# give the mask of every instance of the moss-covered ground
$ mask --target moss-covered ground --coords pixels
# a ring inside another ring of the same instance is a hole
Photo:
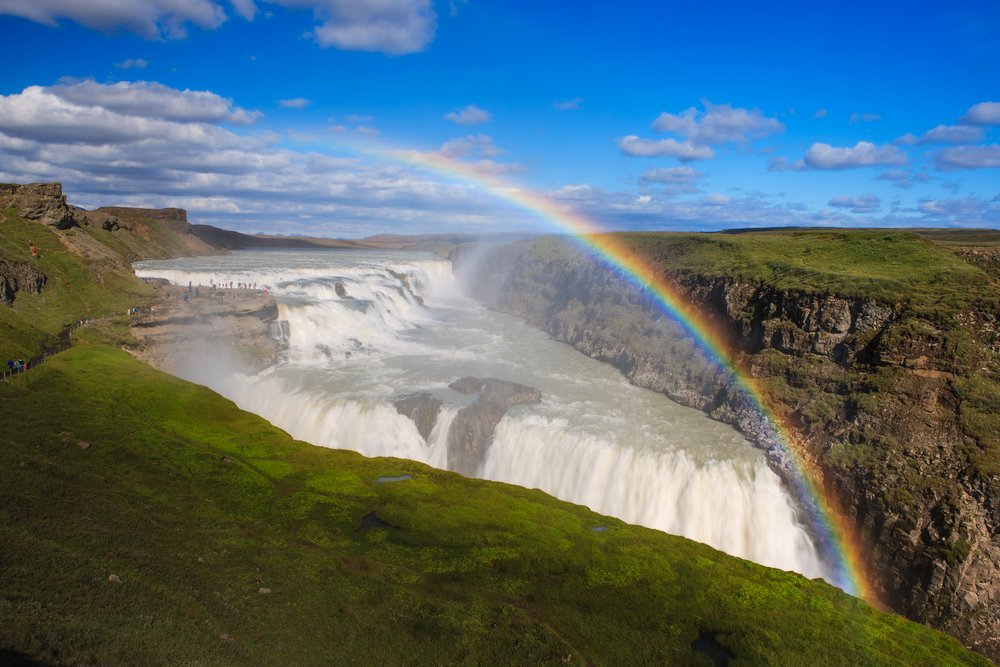
[[[710,664],[690,646],[701,631],[721,632],[718,642],[736,655],[733,665],[886,665],[989,664],[940,633],[883,613],[825,583],[734,559],[701,544],[610,519],[532,490],[470,479],[405,460],[377,459],[303,444],[203,387],[162,374],[109,346],[81,343],[35,370],[0,386],[0,409],[6,425],[0,444],[0,646],[51,663],[87,665],[134,664],[274,665],[409,664],[523,665],[571,659],[573,665]],[[395,528],[358,529],[364,516],[372,511]],[[378,486],[377,477],[406,473],[414,479]]]

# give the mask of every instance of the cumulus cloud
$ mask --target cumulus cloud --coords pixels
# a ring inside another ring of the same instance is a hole
[[[366,127],[362,125],[356,128],[355,133],[368,136],[375,136],[379,134],[379,129]]]
[[[882,116],[877,114],[863,113],[865,114],[853,113],[849,118],[849,124],[852,125],[864,122],[865,123],[873,122],[882,120]]]
[[[907,162],[907,154],[890,145],[877,146],[869,142],[860,141],[853,147],[833,147],[824,143],[814,143],[807,152],[804,158],[804,165],[811,169],[834,170],[857,168],[869,166],[904,166]]]
[[[869,194],[861,196],[844,196],[831,199],[828,203],[828,205],[839,208],[850,208],[852,212],[865,214],[873,212],[881,206],[881,202],[877,196]]]
[[[148,65],[148,61],[141,58],[135,59],[130,58],[120,63],[116,63],[115,67],[127,70],[134,68],[144,69]]]
[[[464,108],[445,114],[446,119],[457,124],[465,126],[469,126],[481,124],[488,121],[492,118],[492,114],[473,105],[469,105]]]
[[[714,146],[732,142],[743,142],[764,137],[771,134],[784,132],[786,126],[776,119],[763,116],[759,109],[734,108],[729,104],[716,105],[704,100],[705,112],[699,112],[694,106],[679,114],[662,113],[652,124],[652,129],[656,132],[669,132],[685,138],[694,145]]]
[[[960,146],[944,148],[936,152],[932,157],[935,167],[939,171],[948,171],[990,168],[1000,168],[1000,145],[992,144],[981,146]]]
[[[372,116],[359,116],[355,114],[351,114],[343,119],[347,122],[356,123],[362,123],[374,121]]]
[[[980,141],[984,138],[984,133],[981,127],[975,127],[967,125],[956,125],[950,126],[940,125],[924,133],[921,137],[917,137],[910,133],[897,138],[891,143],[898,145],[956,144],[970,143]]]
[[[554,108],[560,110],[571,110],[579,108],[579,105],[583,103],[583,99],[578,97],[571,100],[560,102],[554,102],[553,105]]]
[[[54,85],[48,88],[32,87],[25,90],[22,94],[38,101],[39,108],[51,111],[53,105],[42,101],[45,96],[53,95],[69,103],[92,109],[103,109],[129,117],[153,118],[183,122],[228,122],[236,124],[253,124],[263,115],[258,111],[248,111],[242,108],[233,106],[233,100],[207,91],[177,90],[156,82],[121,82],[109,85],[88,80]]]
[[[282,108],[302,109],[312,104],[312,101],[308,99],[299,97],[290,99],[280,100],[276,103]]]
[[[704,174],[690,167],[683,166],[681,167],[652,169],[644,172],[640,177],[640,183],[681,184],[689,184],[697,180],[705,178]]]
[[[474,151],[480,158],[492,158],[507,152],[494,145],[491,136],[480,134],[475,136],[470,135],[445,142],[437,153],[445,158],[458,159],[470,156]]]
[[[960,123],[969,125],[996,126],[1000,125],[1000,103],[992,102],[983,102],[972,106],[965,115],[959,118]]]
[[[332,125],[327,127],[327,131],[338,133],[343,133],[348,129],[342,125]]]
[[[279,147],[297,137],[270,133],[239,135],[217,122],[167,120],[157,116],[141,117],[75,103],[35,86],[0,99],[0,182],[62,181],[73,203],[89,208],[101,205],[174,206],[190,209],[192,221],[246,231],[267,229],[335,236],[361,236],[381,232],[410,233],[432,229],[459,231],[510,229],[510,224],[528,228],[534,222],[471,185],[438,182],[416,168],[380,162],[373,158],[345,158]],[[483,158],[469,167],[478,174],[514,173],[526,169],[520,165],[500,165]],[[480,141],[486,152],[491,142]]]
[[[819,119],[827,117],[828,113],[825,109],[821,109],[815,111],[811,119]]]
[[[129,0],[125,2],[118,0],[90,0],[83,2],[76,0],[0,0],[0,14],[14,15],[53,27],[57,25],[60,19],[68,19],[82,25],[108,33],[121,29],[133,32],[147,39],[183,39],[187,34],[187,25],[191,23],[207,30],[216,29],[226,21],[227,16],[222,6],[214,0]]]
[[[727,204],[730,202],[730,198],[719,193],[714,193],[699,200],[701,204],[712,206],[722,206]]]
[[[714,158],[714,153],[710,147],[702,145],[696,145],[689,141],[679,142],[674,139],[652,140],[642,139],[634,134],[618,139],[619,150],[624,155],[636,157],[673,157],[682,162]]]
[[[964,198],[960,199],[940,200],[929,200],[923,201],[919,204],[918,209],[925,214],[936,217],[973,216],[979,215],[987,209],[988,205],[981,200],[973,198]]]
[[[296,10],[311,10],[318,24],[309,34],[320,46],[351,50],[383,52],[394,56],[421,51],[435,38],[437,17],[430,0],[261,0]],[[218,28],[229,18],[223,5],[217,0],[53,0],[0,0],[0,14],[14,15],[55,27],[60,19],[69,19],[82,25],[109,33],[124,29],[148,39],[181,39],[187,36],[187,26],[191,23],[209,31]],[[235,14],[251,21],[258,10],[254,0],[228,0]]]
[[[789,163],[786,157],[781,156],[770,159],[767,170],[769,172],[781,172],[787,169],[793,171],[805,171],[809,169],[804,160],[799,160]]]

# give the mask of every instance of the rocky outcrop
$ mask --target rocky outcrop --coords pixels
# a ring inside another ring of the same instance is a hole
[[[422,437],[428,441],[437,419],[438,414],[444,402],[426,393],[417,393],[400,396],[392,401],[398,413],[410,418],[415,424]]]
[[[995,425],[1000,399],[993,385],[968,373],[969,366],[989,368],[1000,345],[1000,313],[988,310],[948,315],[949,321],[935,320],[935,314],[908,310],[906,305],[807,290],[778,290],[766,284],[706,276],[690,271],[670,274],[672,284],[728,346],[797,434],[798,444],[829,497],[837,500],[861,542],[872,587],[880,600],[899,613],[945,631],[996,661],[1000,656],[1000,480],[995,473]],[[536,253],[523,246],[481,251],[475,259],[482,272],[470,268],[456,252],[456,274],[468,273],[472,293],[490,295],[492,308],[519,316],[587,355],[614,365],[634,384],[648,388],[733,425],[766,452],[769,465],[795,488],[791,462],[754,406],[715,365],[706,360],[697,343],[631,283],[584,253]]]
[[[113,218],[126,224],[133,224],[138,221],[149,220],[159,223],[176,234],[181,235],[189,234],[192,226],[187,219],[187,213],[184,209],[172,208],[156,209],[144,208],[107,206],[96,209],[92,214],[103,215],[109,218]]]
[[[488,378],[484,379],[465,377],[451,384],[451,388],[461,393],[468,394],[481,393],[476,402],[459,410],[449,430],[448,451],[448,469],[469,476],[475,475],[485,459],[486,453],[496,427],[510,406],[523,403],[538,403],[541,399],[541,392],[534,388],[508,381]]]
[[[221,372],[225,370],[237,370],[248,373],[255,373],[272,364],[282,344],[273,336],[271,326],[280,315],[274,297],[247,290],[203,290],[201,296],[183,302],[183,289],[167,287],[174,294],[154,305],[152,313],[131,325],[131,333],[140,342],[128,350],[133,356],[163,371],[185,377],[196,377],[200,371]]]
[[[0,260],[0,300],[7,306],[11,306],[14,302],[17,292],[25,292],[31,294],[40,294],[47,281],[47,276],[31,262]]]
[[[9,185],[0,190],[0,209],[13,207],[18,209],[23,219],[39,222],[62,230],[81,225],[81,218],[75,208],[67,205],[65,195],[63,195],[61,183],[40,183],[21,185]]]

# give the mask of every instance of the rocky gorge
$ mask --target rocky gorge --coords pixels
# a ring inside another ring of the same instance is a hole
[[[712,323],[785,421],[791,425],[809,465],[854,530],[862,549],[872,594],[895,612],[948,632],[996,662],[1000,657],[1000,487],[996,477],[995,434],[1000,396],[995,383],[996,302],[948,303],[947,293],[934,300],[880,298],[863,290],[798,284],[682,267],[663,250],[648,256],[687,302]],[[454,248],[450,256],[473,294],[497,310],[516,315],[589,356],[614,365],[635,385],[648,388],[736,427],[766,451],[770,467],[788,479],[788,456],[769,438],[759,416],[719,369],[707,361],[693,340],[626,276],[607,267],[598,257],[561,242]],[[971,292],[990,288],[976,284]]]

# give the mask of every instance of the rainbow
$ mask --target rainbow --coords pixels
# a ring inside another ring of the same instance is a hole
[[[390,151],[379,154],[394,161],[407,163],[482,186],[490,194],[571,235],[606,265],[654,300],[663,312],[686,331],[710,362],[727,376],[732,386],[757,413],[763,441],[780,448],[791,468],[787,480],[809,516],[823,552],[833,558],[835,581],[831,582],[852,595],[872,600],[871,591],[860,565],[863,561],[853,530],[837,507],[835,499],[825,496],[795,436],[796,431],[781,418],[755,380],[742,366],[708,319],[691,306],[668,279],[627,247],[619,235],[608,233],[586,218],[537,192],[516,188],[476,173],[475,167],[437,154],[412,151]]]

